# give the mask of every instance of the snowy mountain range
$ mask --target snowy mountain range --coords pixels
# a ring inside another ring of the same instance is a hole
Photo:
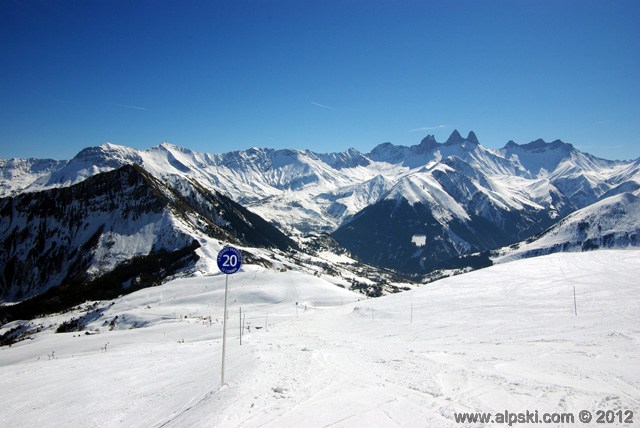
[[[365,208],[334,232],[334,238],[366,262],[416,273],[442,268],[457,267],[460,256],[497,248],[526,239],[543,231],[572,212],[609,197],[638,189],[640,181],[638,162],[607,161],[581,152],[559,140],[549,143],[539,140],[523,145],[510,142],[501,150],[493,150],[482,147],[473,133],[464,139],[455,131],[444,144],[439,144],[431,137],[425,138],[420,145],[407,148],[388,145],[379,146],[372,153],[375,159],[389,158],[400,165],[408,165],[409,170],[375,203]],[[488,263],[486,257],[472,262],[478,266]]]
[[[412,275],[423,275],[434,270],[491,264],[488,251],[509,246],[539,235],[575,213],[594,219],[609,207],[624,207],[615,221],[627,235],[616,235],[616,245],[637,245],[637,198],[640,187],[640,161],[611,161],[595,157],[559,140],[548,143],[540,139],[521,146],[511,141],[499,150],[483,147],[473,131],[464,137],[456,130],[443,144],[430,135],[416,145],[408,147],[384,143],[365,154],[353,149],[340,153],[321,154],[302,150],[252,149],[221,154],[200,153],[166,143],[144,151],[110,144],[87,148],[68,161],[25,159],[0,160],[0,237],[4,245],[0,260],[4,275],[1,293],[5,301],[39,294],[58,282],[80,275],[85,281],[111,270],[125,261],[155,253],[190,248],[202,265],[211,264],[213,250],[226,242],[281,251],[310,244],[305,236],[327,233],[360,261]],[[192,263],[179,268],[208,270]],[[46,256],[47,262],[42,266],[36,255]],[[597,235],[604,225],[590,231]],[[207,244],[211,238],[216,242],[210,249]],[[554,236],[568,236],[558,231]]]
[[[3,244],[0,260],[3,275],[0,284],[0,301],[19,302],[38,297],[37,310],[58,309],[90,299],[114,298],[121,293],[160,283],[164,279],[177,273],[194,273],[199,269],[209,270],[206,264],[211,262],[210,252],[220,248],[222,242],[243,246],[273,248],[285,251],[298,245],[268,222],[222,195],[207,190],[190,181],[182,181],[180,186],[167,187],[137,165],[126,165],[118,169],[96,175],[72,186],[21,194],[14,197],[0,199],[0,240]]]

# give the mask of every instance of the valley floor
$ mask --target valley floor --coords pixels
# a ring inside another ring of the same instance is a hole
[[[432,283],[410,292],[369,300],[312,276],[293,272],[279,273],[250,268],[229,278],[230,297],[225,386],[220,389],[221,326],[224,277],[218,276],[179,280],[119,298],[86,327],[100,334],[42,332],[33,338],[0,350],[0,426],[46,426],[235,427],[466,426],[455,421],[455,412],[573,412],[577,421],[580,410],[633,410],[635,424],[640,416],[640,250],[616,250],[548,256],[508,263]],[[245,326],[252,326],[239,346],[239,306],[246,315]],[[39,320],[52,325],[68,319],[68,315]],[[576,294],[577,317],[574,312],[574,286]]]

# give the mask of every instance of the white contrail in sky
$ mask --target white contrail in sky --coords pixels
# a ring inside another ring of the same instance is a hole
[[[426,127],[415,128],[408,131],[411,132],[428,131],[446,128],[450,126],[446,125],[442,125],[441,123],[441,125]]]
[[[315,102],[311,102],[312,105],[322,108],[332,110],[334,110],[334,108],[330,106],[322,104]]]
[[[136,106],[123,104],[116,103],[112,103],[113,105],[126,108],[139,110],[146,111],[147,111],[147,108],[143,107]]]

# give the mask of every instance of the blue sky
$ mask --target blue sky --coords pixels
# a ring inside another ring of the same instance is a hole
[[[145,149],[165,141],[200,151],[217,153],[253,147],[310,149],[319,152],[341,151],[354,147],[366,153],[382,141],[412,146],[431,133],[441,142],[456,128],[464,135],[473,129],[484,146],[500,148],[510,139],[522,144],[540,138],[550,141],[558,138],[592,154],[611,159],[639,158],[640,152],[640,1],[527,1],[422,1],[402,0],[246,1],[59,1],[3,0],[0,4],[0,157],[48,157],[67,160],[84,147],[110,142]]]

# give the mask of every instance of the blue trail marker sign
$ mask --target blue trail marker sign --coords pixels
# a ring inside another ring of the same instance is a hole
[[[217,259],[217,264],[220,270],[227,275],[236,273],[240,269],[243,260],[242,255],[239,249],[229,246],[225,246],[219,253]]]
[[[225,363],[226,339],[227,313],[228,278],[230,274],[234,274],[241,268],[242,262],[242,254],[239,249],[229,246],[225,246],[219,253],[217,259],[217,264],[220,270],[226,275],[225,282],[224,313],[223,320],[223,334],[222,353],[221,376],[221,388],[225,385],[224,379]]]

